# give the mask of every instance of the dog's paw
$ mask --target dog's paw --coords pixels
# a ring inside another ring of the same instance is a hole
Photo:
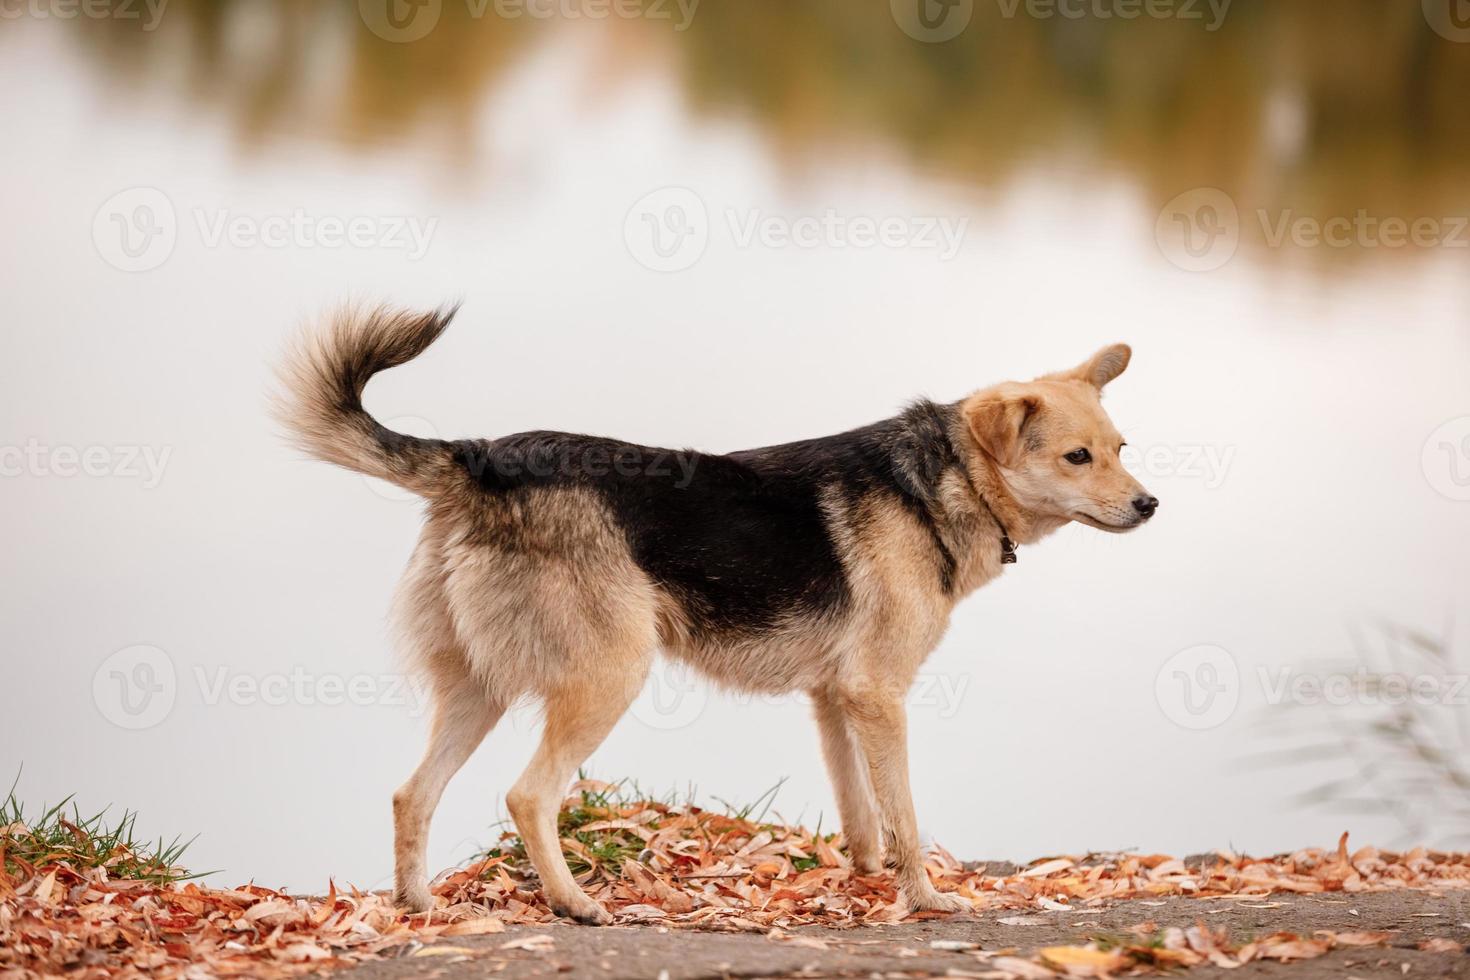
[[[613,920],[613,915],[595,901],[585,895],[580,895],[576,898],[566,902],[554,901],[549,902],[553,912],[560,917],[572,919],[584,925],[600,926],[610,924]]]
[[[874,875],[883,871],[884,867],[881,851],[878,847],[867,847],[859,845],[849,845],[849,855],[855,872],[864,875]]]
[[[420,882],[410,885],[399,885],[394,892],[394,905],[412,914],[416,914],[430,911],[435,907],[434,898],[428,888],[426,883]]]
[[[921,889],[906,889],[904,893],[910,912],[933,911],[947,913],[973,912],[973,905],[969,900],[959,895],[951,893],[941,893],[931,886]]]

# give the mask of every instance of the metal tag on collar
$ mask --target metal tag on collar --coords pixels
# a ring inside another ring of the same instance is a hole
[[[1012,564],[1017,563],[1017,558],[1016,547],[1013,541],[1007,536],[1003,536],[1001,540],[1001,564]]]

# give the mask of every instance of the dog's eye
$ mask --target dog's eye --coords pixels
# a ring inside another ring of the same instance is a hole
[[[1088,449],[1084,448],[1080,448],[1068,453],[1063,457],[1070,463],[1077,465],[1082,465],[1091,462],[1092,458]]]

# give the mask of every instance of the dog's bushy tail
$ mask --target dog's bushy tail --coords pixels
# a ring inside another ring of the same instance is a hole
[[[458,307],[448,307],[425,313],[379,307],[370,309],[346,307],[304,333],[288,351],[277,369],[282,389],[275,406],[275,415],[301,449],[317,458],[391,482],[426,497],[445,487],[454,467],[450,443],[396,433],[384,427],[367,413],[360,398],[368,381],[377,372],[408,362],[429,347],[445,330]]]

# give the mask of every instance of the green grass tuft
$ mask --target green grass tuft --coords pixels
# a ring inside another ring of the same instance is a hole
[[[579,875],[599,865],[611,874],[617,875],[626,861],[637,859],[646,849],[642,838],[626,828],[603,828],[590,831],[583,829],[599,822],[620,819],[630,806],[642,811],[653,810],[666,815],[683,810],[700,810],[694,805],[695,792],[692,785],[682,794],[675,790],[660,796],[647,792],[634,781],[624,779],[597,791],[582,788],[577,802],[562,809],[558,816],[557,834],[563,841],[574,840],[586,853],[580,853],[564,844],[563,851],[572,874]],[[769,810],[784,782],[784,777],[750,804],[738,806],[716,798],[731,819],[752,822],[764,826]],[[528,871],[529,861],[521,837],[512,828],[505,831],[496,845],[479,853],[476,858],[504,858],[513,866]],[[809,870],[820,865],[816,857],[796,859],[794,863],[798,870]],[[642,825],[651,830],[659,830],[659,819],[653,819]],[[578,780],[587,780],[586,771],[579,771]]]
[[[634,801],[648,800],[648,796],[635,785],[623,780],[602,791],[580,790],[580,803],[563,809],[559,812],[557,829],[559,838],[576,840],[596,862],[617,873],[625,861],[637,858],[644,848],[643,839],[625,829],[582,830],[586,826],[620,817],[618,808]],[[512,831],[506,831],[497,845],[483,852],[480,857],[490,858],[503,857],[518,865],[525,866],[528,860],[522,839]],[[563,848],[570,870],[574,875],[592,870],[593,865],[584,855]],[[655,821],[647,825],[652,829],[658,829]],[[579,779],[586,779],[585,774],[579,772]],[[671,797],[666,805],[674,805]]]
[[[182,856],[193,840],[141,841],[136,838],[136,812],[125,810],[117,820],[108,820],[107,807],[91,816],[84,816],[71,795],[30,819],[16,793],[17,777],[0,807],[0,851],[4,856],[4,870],[8,875],[29,874],[50,865],[63,863],[78,871],[103,867],[110,877],[165,884],[201,877],[203,873],[191,873],[181,865]]]

